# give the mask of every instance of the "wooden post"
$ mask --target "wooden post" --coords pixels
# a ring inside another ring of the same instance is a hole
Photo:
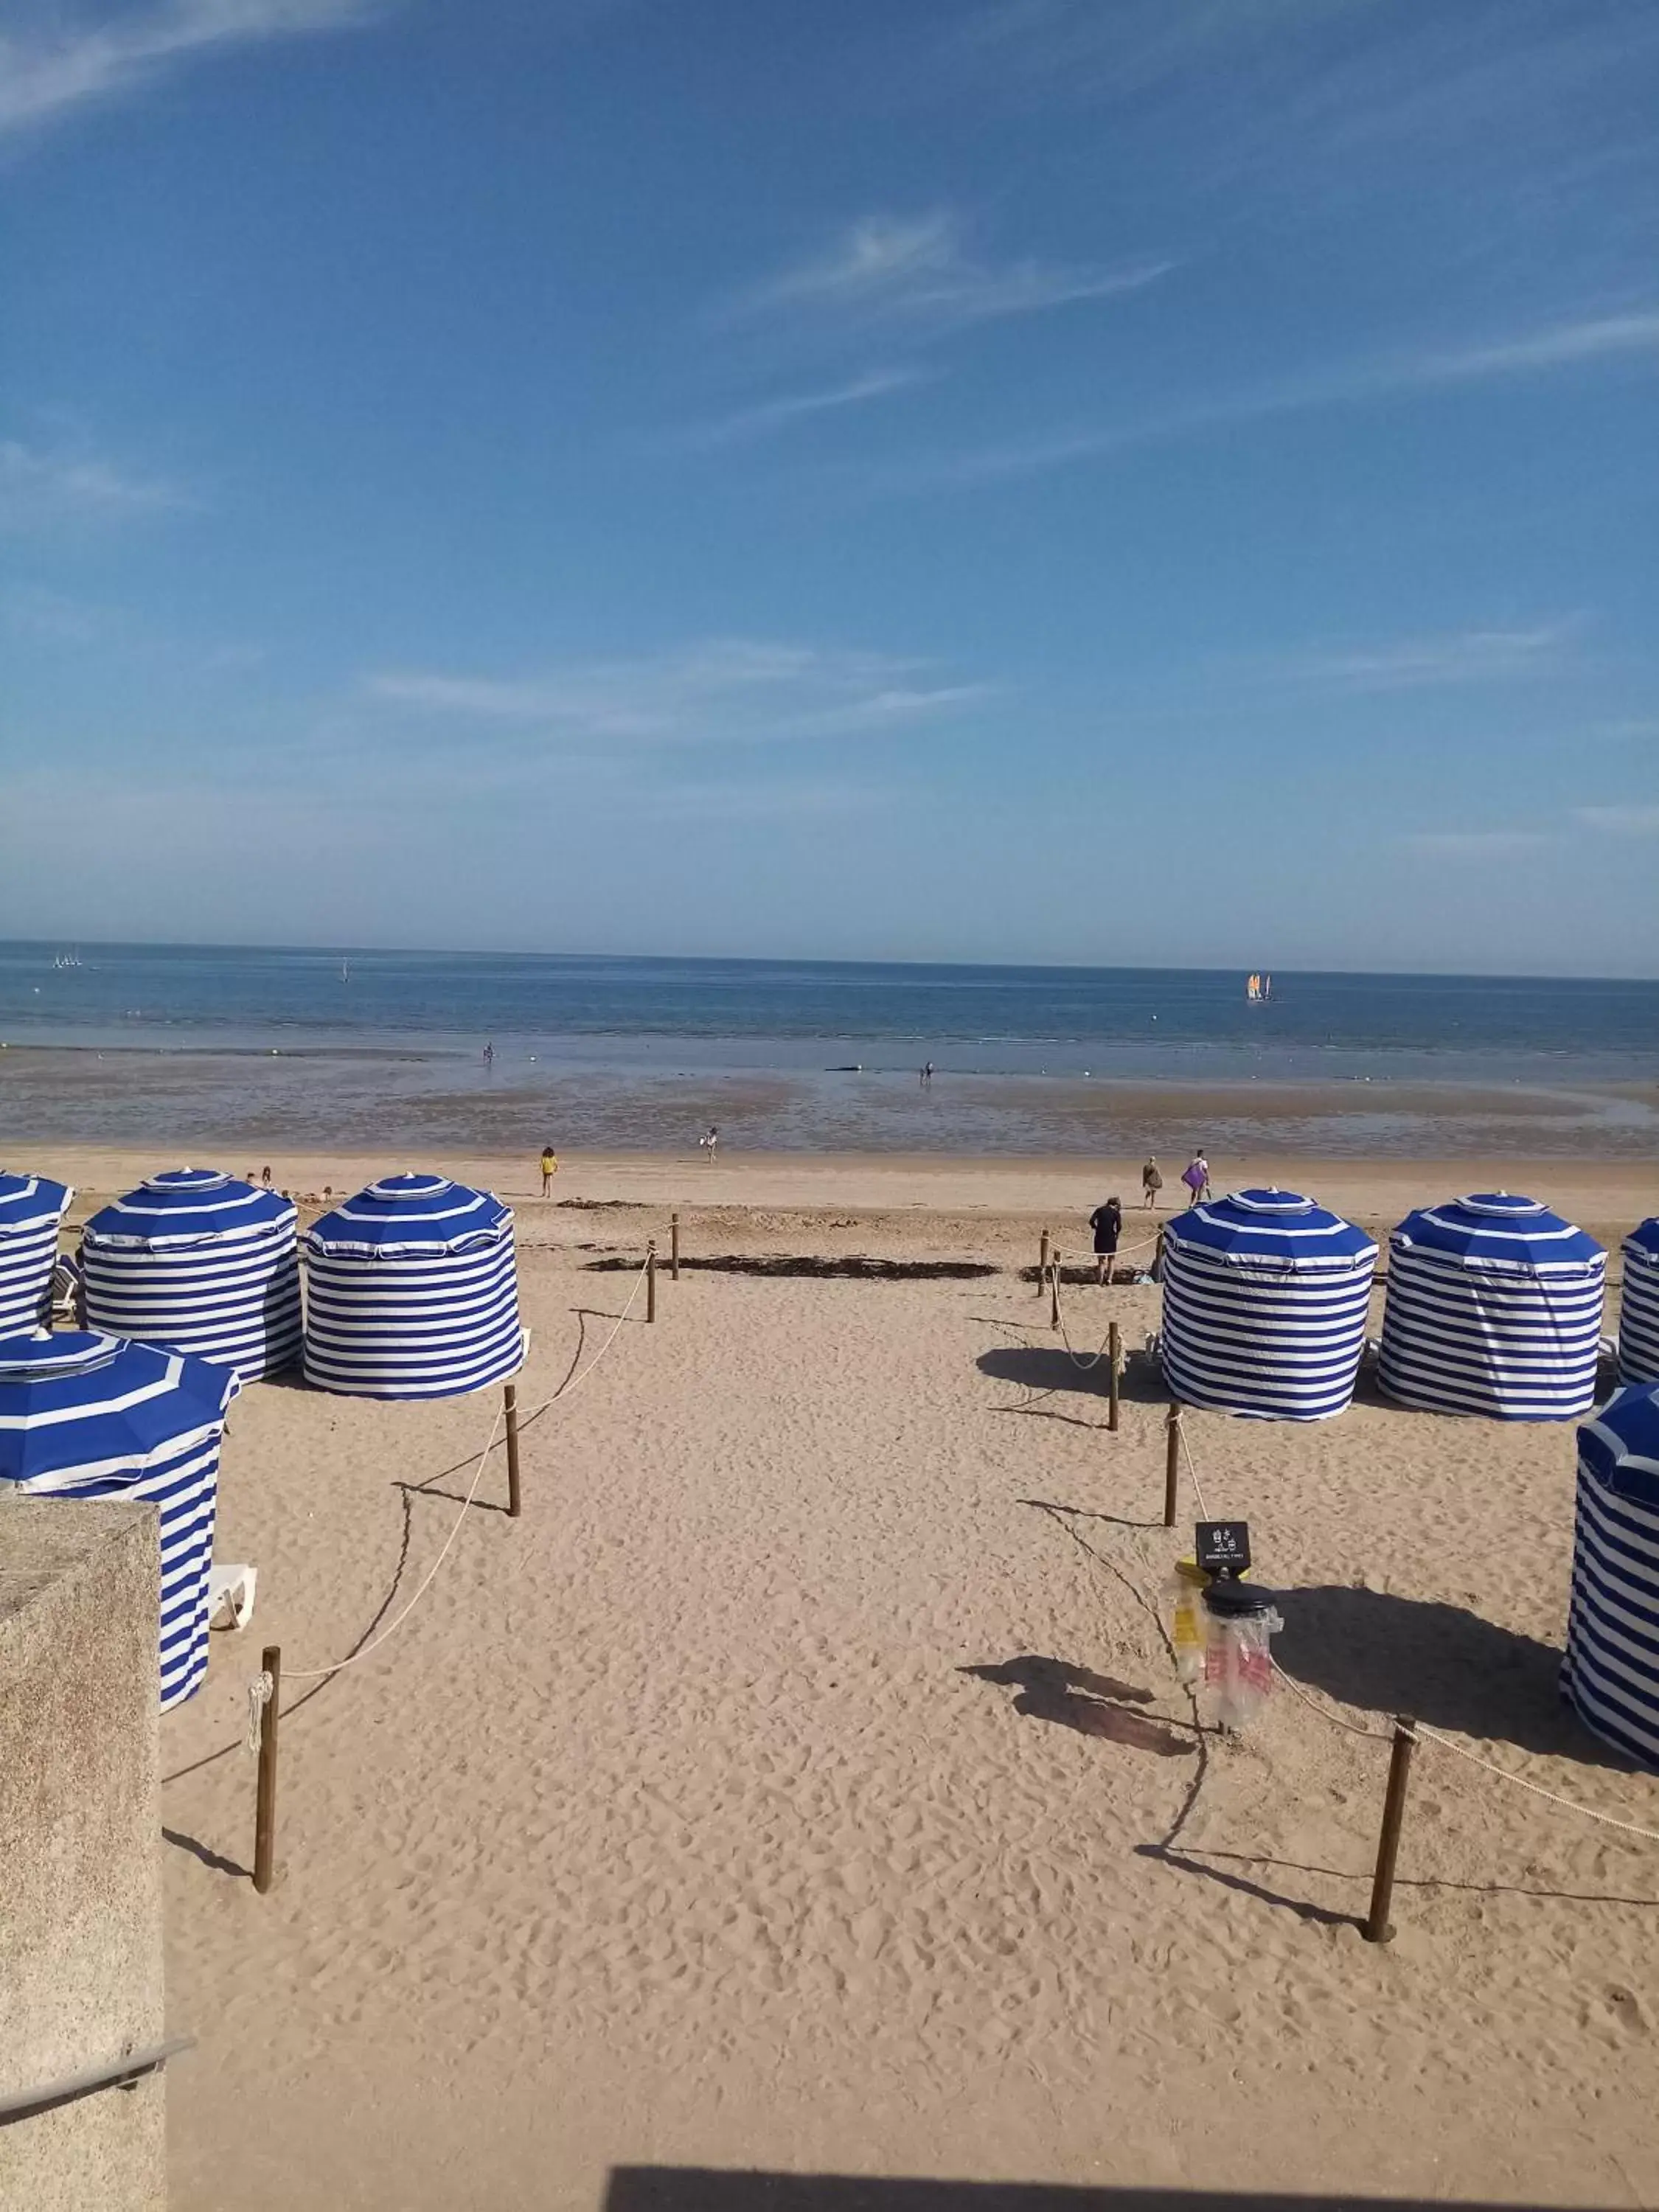
[[[261,1668],[270,1677],[271,1692],[261,1712],[258,1772],[253,1887],[260,1895],[269,1892],[274,1875],[276,1808],[280,1690],[280,1647],[265,1647],[261,1654]]]
[[[504,1387],[504,1400],[509,1517],[520,1517],[521,1509],[519,1426],[515,1382],[508,1382]]]
[[[1163,1279],[1163,1269],[1165,1244],[1165,1232],[1164,1225],[1160,1224],[1157,1232],[1152,1273],[1155,1279],[1161,1285]]]
[[[1408,1776],[1415,1740],[1415,1722],[1407,1717],[1396,1717],[1369,1916],[1361,1929],[1366,1941],[1382,1944],[1391,1940],[1395,1931],[1389,1919],[1406,1801]]]
[[[647,1323],[654,1323],[656,1317],[656,1243],[653,1238],[648,1243],[647,1264],[647,1308],[646,1319]]]
[[[1181,1419],[1182,1410],[1179,1402],[1172,1402],[1166,1415],[1166,1462],[1164,1526],[1172,1528],[1176,1525],[1178,1496],[1179,1466],[1182,1444]]]
[[[680,1255],[680,1221],[678,1211],[671,1214],[671,1279],[678,1283],[679,1278]]]
[[[1041,1298],[1048,1268],[1050,1237],[1048,1230],[1045,1228],[1042,1233],[1040,1242],[1040,1252],[1036,1283],[1036,1293]]]
[[[1118,1430],[1120,1415],[1120,1375],[1121,1348],[1120,1325],[1115,1322],[1109,1326],[1109,1430],[1115,1432]]]
[[[1051,1297],[1050,1328],[1057,1330],[1060,1326],[1060,1255],[1057,1249],[1051,1253],[1049,1262],[1049,1277]]]

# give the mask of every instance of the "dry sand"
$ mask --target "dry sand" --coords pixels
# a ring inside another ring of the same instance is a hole
[[[298,1668],[343,1655],[412,1592],[450,1531],[494,1408],[485,1401],[392,1409],[265,1385],[236,1407],[222,1478],[219,1557],[258,1563],[259,1615],[244,1636],[217,1635],[205,1691],[166,1723],[170,2014],[202,2044],[169,2077],[174,2212],[362,2207],[413,2212],[599,2212],[613,2167],[692,2166],[1629,2205],[1658,2196],[1659,1849],[1556,1811],[1425,1747],[1413,1781],[1392,1947],[1359,1940],[1388,1754],[1281,1694],[1244,1741],[1196,1736],[1155,1615],[1182,1535],[1161,1527],[1164,1406],[1136,1364],[1115,1437],[1096,1376],[1071,1367],[1018,1275],[1045,1216],[1084,1245],[1079,1216],[1133,1166],[885,1160],[568,1161],[558,1194],[628,1206],[523,1206],[523,1294],[535,1341],[520,1397],[536,1407],[610,1332],[630,1280],[586,1263],[641,1247],[681,1205],[688,1251],[854,1252],[989,1261],[984,1281],[843,1282],[687,1273],[646,1328],[641,1301],[591,1377],[526,1433],[524,1519],[507,1521],[499,1455],[429,1594],[387,1645],[325,1685],[292,1683],[283,1723],[279,1882],[264,1899],[252,1891],[252,1765],[236,1745],[262,1641]],[[1659,1782],[1623,1771],[1561,1717],[1553,1692],[1571,1544],[1572,1429],[1439,1420],[1362,1401],[1338,1423],[1305,1428],[1193,1419],[1210,1508],[1249,1516],[1261,1579],[1285,1589],[1285,1665],[1351,1720],[1407,1710],[1572,1797],[1659,1828]],[[1512,1162],[1277,1172],[1374,1222],[1470,1184],[1537,1180]],[[1644,1176],[1555,1164],[1540,1191],[1608,1235],[1653,1207]],[[1143,1338],[1155,1291],[1070,1291],[1078,1330]],[[340,1158],[276,1163],[296,1190],[359,1179]],[[147,1162],[82,1156],[52,1164],[107,1190]],[[524,1163],[495,1163],[492,1181],[523,1190]]]

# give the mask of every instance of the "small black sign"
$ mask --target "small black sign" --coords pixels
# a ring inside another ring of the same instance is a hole
[[[1212,1577],[1233,1579],[1243,1575],[1252,1564],[1248,1525],[1242,1521],[1199,1522],[1195,1532],[1195,1559],[1200,1568]]]

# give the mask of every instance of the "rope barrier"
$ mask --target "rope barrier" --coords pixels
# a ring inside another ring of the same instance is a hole
[[[499,1404],[461,1508],[439,1553],[409,1601],[370,1642],[331,1665],[308,1669],[283,1668],[284,1680],[314,1680],[331,1676],[371,1655],[386,1642],[413,1612],[431,1585],[454,1543],[474,1499],[490,1454],[498,1441],[505,1411],[504,1404]],[[581,1370],[568,1379],[520,1423],[520,1433],[562,1399],[573,1394],[603,1360],[626,1322],[645,1280],[650,1265],[649,1259],[641,1269],[622,1312],[599,1350]],[[270,1695],[268,1675],[249,1683],[250,1708],[249,1748],[258,1749],[263,1705]]]
[[[1430,1743],[1534,1796],[1577,1814],[1595,1823],[1658,1844],[1659,1832],[1605,1813],[1538,1784],[1465,1748],[1449,1737],[1419,1721],[1407,1732],[1413,1741]],[[1392,1741],[1395,1731],[1377,1729],[1346,1720],[1312,1698],[1270,1655],[1273,1673],[1304,1705],[1332,1726],[1352,1735],[1382,1741]],[[1182,1431],[1182,1447],[1202,1518],[1210,1518],[1183,1425]]]
[[[1079,1354],[1071,1343],[1060,1294],[1062,1269],[1060,1260],[1056,1257],[1050,1261],[1049,1268],[1055,1311],[1059,1317],[1063,1343],[1067,1355],[1074,1367],[1084,1372],[1091,1371],[1106,1356],[1110,1340],[1109,1328],[1098,1350],[1091,1354]],[[1141,1244],[1130,1247],[1124,1254],[1107,1255],[1114,1259],[1132,1256],[1136,1251],[1152,1249],[1156,1240],[1146,1240]]]
[[[452,1547],[471,1504],[502,1421],[504,1407],[498,1406],[489,1435],[462,1506],[440,1553],[409,1602],[382,1631],[367,1644],[331,1665],[312,1669],[283,1668],[289,1680],[315,1680],[333,1675],[373,1654],[411,1613],[432,1583]]]
[[[1601,1812],[1548,1790],[1482,1758],[1419,1722],[1414,1723],[1411,1732],[1416,1740],[1427,1741],[1531,1794],[1579,1814],[1591,1820],[1652,1842],[1659,1843],[1659,1832]]]

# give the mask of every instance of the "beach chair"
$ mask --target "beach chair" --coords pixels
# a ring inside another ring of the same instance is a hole
[[[239,1632],[246,1627],[253,1615],[257,1580],[257,1567],[246,1565],[214,1565],[210,1567],[208,1581],[209,1627],[225,1626]]]
[[[81,1261],[75,1254],[60,1253],[54,1264],[50,1282],[51,1317],[54,1324],[79,1328],[84,1327],[84,1273]]]

